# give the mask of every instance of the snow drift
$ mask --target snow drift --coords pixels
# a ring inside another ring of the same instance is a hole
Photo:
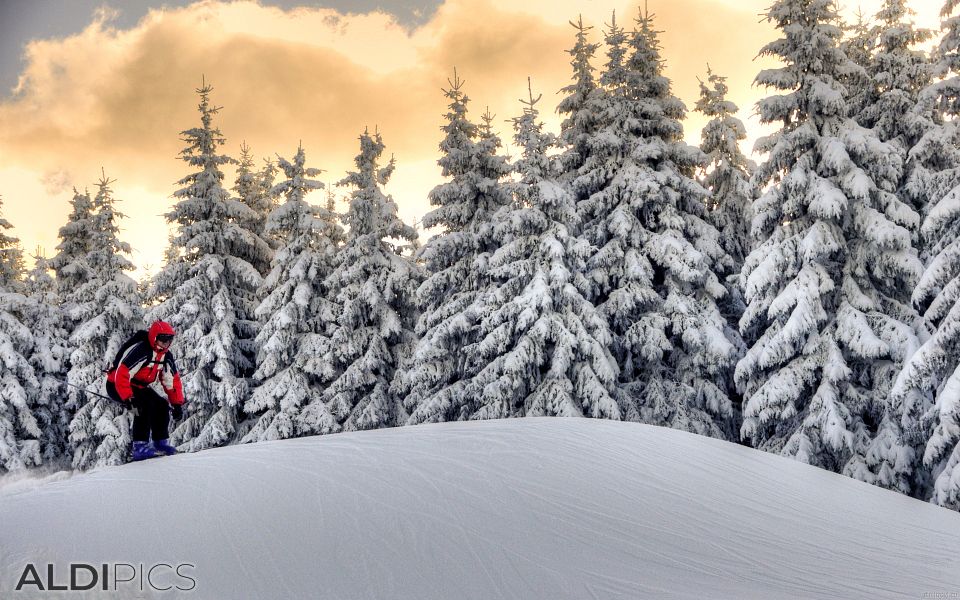
[[[65,565],[72,562],[191,563],[197,588],[178,597],[212,598],[555,599],[576,598],[898,598],[947,597],[960,591],[960,514],[759,451],[669,429],[600,420],[552,418],[429,425],[229,447],[110,468],[31,486],[20,483],[0,489],[0,597],[34,597],[11,593],[27,563]]]

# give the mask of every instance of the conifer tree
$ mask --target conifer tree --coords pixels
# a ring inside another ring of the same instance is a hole
[[[911,232],[914,245],[919,247],[923,239],[920,235],[920,214],[930,202],[927,185],[930,179],[930,161],[922,158],[924,151],[914,154],[923,136],[933,125],[934,118],[928,110],[925,114],[919,110],[919,94],[930,81],[930,63],[927,53],[915,47],[932,37],[929,31],[916,28],[910,18],[915,13],[906,7],[905,0],[885,0],[876,16],[877,25],[872,28],[874,38],[873,51],[866,63],[866,70],[871,82],[870,94],[856,116],[860,124],[873,130],[881,141],[890,142],[905,166],[898,178],[894,178],[896,195],[916,212],[899,217]],[[930,409],[930,395],[915,393],[908,398],[892,397],[894,413],[899,415],[902,441],[911,448],[910,458],[915,459],[923,455],[923,448],[929,429],[925,415]],[[928,486],[927,473],[914,460],[909,482],[898,486],[920,496]],[[905,291],[896,299],[903,304],[908,303]]]
[[[867,71],[874,86],[874,96],[858,114],[859,123],[874,130],[881,141],[889,142],[895,146],[905,165],[897,189],[897,195],[920,214],[930,202],[926,190],[926,182],[930,180],[930,162],[922,158],[924,151],[914,152],[915,147],[924,135],[933,125],[932,111],[921,111],[919,105],[920,93],[931,82],[931,65],[927,53],[916,47],[931,39],[932,31],[916,28],[910,18],[915,13],[906,6],[905,0],[885,0],[876,17],[878,23],[876,49],[868,65]],[[911,230],[917,240],[920,222],[911,222]]]
[[[155,279],[151,296],[161,300],[150,312],[150,320],[161,319],[171,323],[178,333],[174,347],[180,369],[184,371],[185,417],[170,436],[173,442],[193,451],[229,443],[236,432],[249,391],[245,377],[254,371],[253,339],[256,333],[255,295],[263,279],[252,263],[269,254],[269,248],[261,238],[244,225],[256,219],[256,213],[241,201],[232,198],[224,188],[222,166],[234,162],[232,158],[218,153],[218,149],[225,141],[220,131],[212,125],[219,108],[210,104],[211,86],[205,84],[199,89],[201,126],[183,131],[182,138],[187,145],[181,152],[181,159],[196,170],[179,181],[183,187],[173,193],[178,202],[166,216],[168,222],[177,226],[168,262]]]
[[[17,238],[8,235],[3,232],[14,227],[5,219],[0,216],[0,289],[13,292],[18,292],[22,290],[22,279],[24,271],[23,253]],[[0,198],[0,209],[2,209],[2,198]]]
[[[343,220],[350,230],[335,269],[327,281],[327,289],[336,294],[336,303],[342,307],[338,324],[332,335],[330,368],[337,375],[322,395],[303,410],[311,414],[321,414],[322,409],[313,404],[324,401],[341,430],[350,431],[393,426],[404,422],[407,416],[393,384],[396,373],[415,340],[413,329],[415,324],[414,296],[420,277],[417,267],[401,253],[405,248],[402,241],[415,242],[417,232],[397,218],[397,204],[381,190],[394,170],[393,160],[385,167],[378,166],[384,147],[380,133],[360,135],[360,153],[355,159],[356,169],[337,184],[352,187],[349,209]]]
[[[0,291],[0,353],[4,357],[0,364],[0,474],[42,464],[41,445],[43,434],[33,410],[33,406],[39,384],[25,354],[29,354],[33,347],[33,339],[30,331],[17,316],[23,309],[24,297],[14,292]]]
[[[569,115],[562,125],[561,139],[567,147],[562,156],[564,172],[560,178],[575,196],[581,227],[588,227],[595,216],[590,213],[595,210],[589,200],[603,190],[612,180],[611,168],[616,168],[619,139],[606,137],[614,117],[608,110],[623,98],[616,97],[614,90],[621,95],[625,85],[626,70],[624,65],[628,35],[617,23],[615,11],[604,35],[607,60],[599,77],[591,82],[592,73],[588,66],[592,55],[590,45],[586,43],[587,28],[578,26],[577,43],[574,48],[574,83],[567,87],[568,95],[560,104]],[[599,293],[598,282],[592,282],[594,286],[589,296],[595,302]],[[592,243],[591,234],[585,231],[583,235]]]
[[[707,160],[703,184],[709,193],[708,202],[710,220],[719,232],[722,245],[733,262],[732,272],[737,273],[750,249],[750,232],[752,191],[750,186],[751,164],[740,150],[739,143],[746,139],[746,131],[742,121],[736,115],[739,109],[736,104],[726,98],[729,89],[725,78],[714,73],[708,68],[708,82],[700,82],[700,97],[696,105],[696,111],[711,119],[703,129],[701,149]]]
[[[748,257],[743,271],[747,309],[741,323],[743,331],[753,327],[760,335],[737,366],[737,382],[745,394],[743,434],[755,446],[880,485],[905,490],[911,467],[910,449],[903,446],[898,413],[887,399],[894,376],[916,342],[911,326],[914,316],[902,292],[911,288],[920,267],[908,228],[915,215],[894,193],[902,164],[896,150],[851,120],[840,77],[854,68],[839,46],[840,36],[835,5],[827,0],[777,0],[766,16],[785,36],[763,47],[761,54],[779,59],[785,66],[760,72],[756,82],[779,92],[757,103],[763,123],[780,123],[781,130],[758,142],[757,149],[769,156],[756,172],[754,184],[766,190],[754,205],[753,233],[759,242]]]
[[[401,386],[411,423],[462,420],[468,417],[476,402],[468,393],[466,382],[476,371],[476,365],[468,364],[466,348],[477,341],[477,324],[481,316],[472,308],[488,281],[485,265],[496,246],[486,229],[497,210],[509,203],[510,197],[500,181],[509,174],[509,165],[497,152],[501,140],[491,131],[489,119],[485,128],[479,128],[467,118],[468,98],[462,90],[463,82],[456,74],[445,94],[450,101],[444,138],[439,145],[443,155],[438,162],[449,181],[439,184],[428,194],[433,209],[424,218],[423,223],[426,228],[440,227],[442,231],[430,239],[419,252],[428,275],[417,291],[417,304],[421,312],[416,331],[420,339],[413,353],[412,360],[402,375]]]
[[[253,171],[254,162],[250,147],[245,142],[241,146],[241,154],[238,164],[236,182],[233,189],[237,194],[237,199],[252,210],[249,220],[242,225],[254,234],[266,241],[266,221],[274,205],[269,189],[265,189],[261,177],[261,173]],[[260,247],[260,251],[249,258],[251,263],[263,277],[269,272],[273,253],[271,249]]]
[[[46,464],[56,463],[65,458],[69,461],[68,429],[70,414],[66,407],[67,391],[64,383],[67,372],[69,349],[67,342],[67,320],[61,308],[55,282],[50,272],[50,262],[37,251],[34,266],[27,275],[25,283],[26,304],[24,309],[23,322],[33,332],[33,346],[27,359],[34,371],[38,384],[34,413],[42,433],[41,444],[42,461]]]
[[[93,248],[93,203],[88,192],[80,193],[74,188],[74,194],[71,201],[72,211],[66,224],[59,229],[60,243],[57,247],[58,253],[50,262],[56,276],[57,291],[65,305],[65,309],[69,312],[71,293],[84,285],[91,277],[90,267],[86,263],[87,256]]]
[[[42,462],[41,445],[43,435],[34,412],[34,405],[39,385],[28,359],[34,343],[33,335],[22,319],[27,300],[19,291],[22,285],[23,261],[18,239],[4,232],[13,226],[0,215],[0,474],[38,465]]]
[[[120,241],[118,220],[124,216],[114,208],[115,201],[110,186],[113,182],[104,173],[97,185],[98,191],[93,201],[91,249],[83,262],[90,268],[91,278],[76,291],[72,310],[79,320],[70,337],[71,356],[67,380],[70,384],[68,408],[75,412],[69,424],[69,439],[72,450],[74,469],[87,469],[95,466],[123,464],[127,459],[131,438],[132,414],[120,404],[104,398],[105,369],[122,344],[138,329],[143,328],[142,308],[137,283],[125,273],[134,270],[134,266],[126,256],[132,252],[129,244]]]
[[[67,221],[58,231],[60,242],[57,247],[57,254],[50,260],[50,265],[54,272],[57,297],[64,320],[64,336],[66,347],[65,362],[62,366],[65,377],[70,369],[70,355],[74,349],[70,342],[73,331],[82,323],[85,313],[83,306],[85,300],[79,296],[82,292],[86,295],[87,285],[94,277],[93,272],[88,262],[88,256],[94,247],[95,226],[93,220],[93,201],[86,189],[82,194],[74,187],[71,202],[72,209]],[[78,409],[85,401],[78,388],[64,387],[63,418],[68,425]]]
[[[256,415],[257,421],[243,441],[262,441],[287,438],[304,433],[329,433],[338,430],[338,424],[322,402],[313,404],[311,414],[300,412],[308,399],[322,396],[323,386],[332,381],[330,335],[337,322],[338,309],[330,300],[333,294],[323,285],[335,266],[338,247],[345,237],[329,202],[326,207],[314,206],[304,199],[309,192],[324,188],[323,184],[312,179],[321,173],[319,169],[305,167],[305,154],[301,146],[291,162],[281,158],[279,164],[287,179],[275,187],[286,197],[286,202],[272,212],[266,222],[266,232],[286,242],[275,255],[272,268],[263,285],[263,301],[256,311],[262,324],[256,339],[258,350],[254,380],[259,383],[245,406],[245,412]]]
[[[685,106],[671,93],[669,80],[663,74],[658,42],[650,14],[641,14],[637,29],[628,34],[613,21],[606,35],[608,61],[600,82],[604,90],[596,108],[604,119],[590,142],[591,153],[578,178],[590,182],[581,189],[595,190],[579,204],[585,220],[584,234],[596,249],[586,265],[591,298],[607,321],[613,337],[612,350],[620,369],[620,382],[627,401],[623,417],[728,439],[733,437],[737,416],[726,392],[737,348],[726,332],[726,324],[716,305],[727,293],[717,274],[732,267],[731,258],[721,249],[718,232],[706,219],[706,191],[693,179],[704,158],[700,151],[681,142]]]
[[[278,164],[268,157],[263,159],[264,164],[255,175],[255,182],[259,189],[255,206],[266,210],[267,215],[280,206],[282,199],[280,193],[276,191],[275,179],[280,171]],[[282,246],[284,241],[271,232],[265,231],[261,236],[274,252]]]
[[[894,397],[905,404],[905,414],[916,416],[918,438],[925,441],[923,466],[932,483],[926,494],[933,503],[960,511],[960,359],[960,261],[960,205],[956,200],[960,191],[960,131],[956,120],[960,113],[960,15],[955,14],[960,1],[948,0],[943,7],[943,36],[934,54],[933,82],[922,93],[917,113],[931,125],[911,152],[911,159],[922,161],[927,168],[926,191],[932,201],[926,208],[921,233],[927,258],[924,272],[913,293],[914,304],[922,308],[925,326],[933,333],[919,350],[912,356],[896,382]],[[924,403],[930,392],[935,393],[935,405],[928,412]]]
[[[849,117],[859,120],[860,115],[864,108],[875,102],[877,97],[877,87],[869,72],[873,61],[873,54],[877,43],[878,33],[877,27],[870,23],[858,7],[855,22],[851,24],[845,23],[838,13],[837,24],[846,34],[839,42],[840,49],[849,60],[848,65],[838,75],[838,82],[844,87]]]
[[[700,97],[695,107],[697,111],[711,119],[702,130],[701,150],[707,158],[701,182],[707,192],[708,220],[718,231],[722,247],[732,261],[722,264],[718,273],[726,289],[726,295],[718,301],[718,306],[727,323],[725,334],[736,346],[736,361],[744,355],[746,348],[739,333],[739,323],[745,309],[739,274],[751,246],[750,230],[753,191],[750,184],[751,170],[754,166],[740,151],[739,142],[746,139],[746,130],[741,120],[736,117],[738,107],[726,98],[728,90],[726,79],[712,72],[708,66],[708,82],[700,81]],[[732,378],[724,380],[725,389],[739,413],[741,402]]]
[[[587,288],[582,272],[591,247],[571,233],[578,220],[573,196],[558,183],[559,165],[547,154],[558,143],[552,135],[544,132],[531,90],[522,115],[514,120],[514,143],[523,151],[514,168],[519,180],[507,185],[515,201],[497,214],[494,235],[501,245],[488,262],[492,283],[475,308],[482,317],[479,341],[470,348],[470,362],[483,366],[467,387],[468,393],[478,404],[471,418],[480,419],[525,416],[584,416],[619,419],[622,411],[614,397],[618,370],[609,349],[610,337],[605,320],[583,295]]]
[[[588,36],[592,26],[584,26],[581,15],[576,23],[570,22],[576,31],[576,40],[573,48],[567,51],[571,56],[571,65],[573,69],[573,82],[560,90],[565,96],[558,105],[557,112],[565,117],[561,124],[560,140],[565,148],[562,157],[563,180],[573,189],[576,202],[590,195],[585,190],[573,186],[579,171],[584,165],[590,152],[589,144],[591,135],[595,134],[599,121],[599,116],[595,110],[594,103],[600,91],[591,61],[600,45],[589,41]]]

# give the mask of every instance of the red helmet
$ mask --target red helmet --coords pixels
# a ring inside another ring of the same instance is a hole
[[[156,349],[156,342],[159,336],[162,342],[165,339],[173,341],[172,340],[175,334],[173,327],[168,323],[160,320],[153,322],[149,329],[148,334],[149,342],[152,348]]]

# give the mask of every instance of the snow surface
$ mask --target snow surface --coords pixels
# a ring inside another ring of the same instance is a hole
[[[50,477],[31,485],[19,478],[0,490],[0,597],[32,597],[11,592],[27,562],[65,566],[72,562],[193,563],[197,587],[186,598],[476,599],[709,598],[921,598],[960,595],[960,514],[837,475],[744,447],[665,428],[591,419],[530,418],[418,426],[233,446],[97,470],[68,478]]]

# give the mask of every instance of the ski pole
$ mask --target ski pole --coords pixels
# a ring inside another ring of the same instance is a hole
[[[183,378],[188,375],[193,373],[198,369],[192,369],[188,371],[178,371],[177,374],[178,374]],[[101,371],[103,372],[102,373],[106,374],[110,373],[111,369],[105,369]],[[152,364],[163,364],[161,363],[149,363]]]
[[[109,396],[94,392],[80,386],[61,379],[66,385],[70,386],[92,395],[115,402],[124,406],[124,408],[130,408],[135,416],[138,414],[137,408],[132,406],[132,403],[128,403],[120,400],[115,399]]]

